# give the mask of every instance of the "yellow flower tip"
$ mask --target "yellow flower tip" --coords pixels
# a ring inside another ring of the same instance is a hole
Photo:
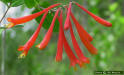
[[[10,24],[6,24],[5,28],[6,26],[6,28],[10,28],[14,26],[14,24],[12,23],[8,23]]]
[[[7,21],[11,22],[13,20],[11,18],[7,18]]]
[[[38,45],[35,46],[41,50],[45,49],[41,47],[39,43]]]
[[[38,48],[40,48],[40,44],[39,44],[35,46]]]
[[[46,46],[45,47],[40,45],[39,43],[38,45],[34,46],[40,49],[41,50],[43,50]]]
[[[18,58],[21,59],[26,57],[26,55],[27,54],[23,53],[19,55]]]

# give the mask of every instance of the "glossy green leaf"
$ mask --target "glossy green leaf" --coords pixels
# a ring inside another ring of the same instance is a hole
[[[46,8],[51,5],[50,4],[48,1],[42,1],[44,2],[40,3],[40,7],[41,6],[45,8]]]
[[[29,8],[33,8],[34,7],[36,2],[33,0],[24,0],[25,5]]]
[[[13,1],[11,0],[1,0],[2,2],[7,3]]]
[[[13,2],[11,6],[14,7],[20,6],[20,5],[24,4],[24,1],[22,0],[17,0]]]
[[[7,5],[11,0],[0,0],[1,1],[5,4]]]
[[[24,0],[0,0],[7,5],[9,4],[7,3],[11,3],[11,7],[16,7],[21,5],[24,4]]]
[[[48,30],[50,26],[55,13],[56,12],[51,12],[49,13],[48,13],[43,24],[43,28],[47,29]],[[59,30],[59,24],[58,19],[56,19],[54,27],[53,32],[58,32]],[[39,24],[40,22],[40,21],[43,15],[39,16],[39,17],[35,19]],[[34,10],[36,11],[33,11],[33,13],[38,12],[38,10]]]
[[[49,12],[47,15],[45,20],[43,24],[43,28],[47,29],[48,30],[50,26],[55,13],[56,12]],[[57,18],[54,26],[53,32],[58,32],[59,30],[59,23]],[[51,5],[46,1],[42,3],[41,6],[45,8],[46,8]],[[43,15],[43,13],[42,15],[35,19],[39,24],[41,19]],[[42,10],[39,9],[36,9],[31,13],[36,13]]]
[[[21,28],[25,26],[22,25],[17,25],[13,27],[11,28]],[[0,27],[0,30],[7,29],[6,27]]]
[[[17,25],[12,28],[21,28],[25,26],[23,25]]]

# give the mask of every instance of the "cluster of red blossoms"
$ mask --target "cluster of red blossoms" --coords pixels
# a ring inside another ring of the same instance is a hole
[[[86,9],[82,6],[75,2],[70,2],[68,7],[64,7],[67,8],[66,17],[64,25],[64,29],[63,28],[63,11],[60,6],[56,11],[51,24],[49,29],[44,38],[41,42],[41,43],[36,46],[37,47],[41,50],[45,48],[48,44],[51,38],[54,26],[56,19],[58,19],[60,25],[59,28],[59,34],[57,47],[56,60],[56,61],[60,61],[62,60],[63,48],[64,45],[64,49],[70,61],[70,66],[75,67],[76,63],[77,65],[78,63],[81,68],[86,62],[86,64],[90,63],[89,59],[86,57],[84,55],[78,44],[78,42],[77,42],[73,32],[72,26],[70,18],[70,16],[72,20],[75,25],[76,28],[80,38],[82,42],[87,49],[91,54],[97,54],[97,50],[91,43],[92,39],[93,40],[92,36],[89,35],[85,30],[79,23],[76,19],[71,10],[72,3],[76,4],[79,7],[83,10],[99,23],[107,27],[111,27],[112,25],[112,24],[105,20],[95,15]],[[32,46],[36,40],[40,31],[40,30],[49,10],[57,6],[61,5],[61,3],[56,4],[52,5],[45,9],[41,11],[34,14],[18,18],[10,18],[6,19],[10,22],[7,26],[7,28],[10,28],[16,25],[20,24],[25,23],[33,19],[34,19],[44,13],[44,14],[41,20],[39,25],[34,33],[24,46],[20,46],[18,49],[18,51],[23,51],[23,52],[20,56],[20,58],[25,57],[28,53],[29,50]],[[64,34],[64,30],[66,30],[67,30],[70,29],[70,33],[72,41],[73,46],[76,54],[77,56],[77,58],[70,47]]]

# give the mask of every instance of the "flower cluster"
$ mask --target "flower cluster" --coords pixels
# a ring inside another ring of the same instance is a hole
[[[76,4],[79,7],[88,14],[99,23],[107,27],[111,27],[112,25],[111,23],[95,15],[89,11],[79,4],[75,2],[70,2],[68,7],[64,7],[67,9],[66,14],[66,18],[64,24],[64,28],[63,25],[63,11],[60,6],[56,11],[50,26],[47,33],[46,34],[43,40],[42,40],[40,44],[36,45],[40,50],[43,50],[48,44],[51,38],[54,26],[56,19],[58,19],[59,23],[59,33],[57,47],[57,51],[55,59],[57,61],[61,61],[62,59],[63,51],[63,47],[70,61],[70,66],[75,67],[76,63],[77,64],[81,67],[85,66],[83,65],[85,64],[89,64],[90,62],[89,58],[85,57],[84,54],[81,49],[75,37],[72,27],[71,18],[73,22],[79,35],[80,39],[84,45],[91,54],[97,54],[97,50],[91,43],[93,39],[91,35],[89,35],[87,31],[82,27],[76,19],[71,10],[72,6],[72,3]],[[23,53],[18,57],[22,58],[25,57],[28,53],[28,52],[33,45],[36,40],[38,36],[43,23],[46,17],[49,10],[57,6],[61,5],[61,3],[56,4],[52,5],[45,9],[41,11],[34,14],[18,18],[9,18],[7,19],[10,23],[5,27],[10,28],[12,27],[19,24],[25,23],[33,19],[34,19],[42,14],[45,14],[42,17],[42,18],[39,25],[34,33],[30,38],[25,45],[19,47],[18,50],[19,51],[23,51]],[[70,30],[70,33],[72,42],[76,56],[69,45],[64,33],[64,30]]]

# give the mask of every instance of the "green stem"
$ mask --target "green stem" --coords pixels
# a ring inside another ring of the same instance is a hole
[[[9,5],[6,11],[0,21],[0,24],[2,22],[8,11],[11,6],[12,5]]]
[[[6,48],[5,50],[6,46],[5,47],[6,44],[5,39],[6,35],[6,31],[5,29],[2,33],[2,55],[1,53],[2,57],[1,68],[1,75],[5,75],[5,52]]]
[[[6,46],[6,40],[5,42],[6,38],[6,29],[4,29],[2,33],[2,40],[0,41],[2,41],[1,45],[2,49],[2,55],[1,53],[2,58],[1,63],[1,75],[5,75],[5,55],[6,53],[5,52],[6,48],[5,50]],[[0,21],[0,25],[1,23],[5,17],[8,11],[11,6],[11,2],[4,14],[1,20]]]

